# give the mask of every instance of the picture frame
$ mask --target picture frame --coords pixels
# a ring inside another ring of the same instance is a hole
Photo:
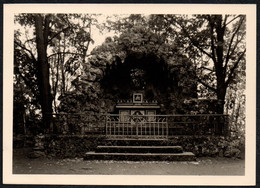
[[[133,96],[133,103],[142,103],[143,101],[143,94],[141,93],[134,93]]]

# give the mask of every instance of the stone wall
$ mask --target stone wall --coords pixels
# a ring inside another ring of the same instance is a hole
[[[226,137],[222,136],[176,136],[169,138],[169,144],[174,145],[180,145],[183,147],[184,151],[190,151],[194,153],[197,157],[227,157],[240,158],[244,158],[244,148],[245,150],[244,140],[242,139],[235,138],[230,136]]]
[[[85,153],[89,151],[93,151],[99,143],[101,143],[104,138],[101,136],[83,136],[68,135],[64,136],[47,136],[45,142],[45,152],[48,157],[68,158],[72,158],[79,157],[79,158],[83,157]]]
[[[245,149],[244,140],[240,138],[236,138],[229,136],[228,137],[218,136],[173,136],[167,141],[163,141],[159,144],[168,145],[175,145],[182,146],[185,151],[189,151],[194,153],[198,157],[215,157],[244,158],[245,153],[244,152]],[[108,145],[119,144],[115,142],[109,142],[104,140],[105,137],[89,136],[53,136],[51,137],[46,137],[45,144],[45,152],[47,156],[51,157],[70,158],[79,157],[83,157],[86,152],[95,150],[96,146],[100,144],[104,145]],[[150,144],[153,144],[152,140]]]

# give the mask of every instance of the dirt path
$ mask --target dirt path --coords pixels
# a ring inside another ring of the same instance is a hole
[[[111,175],[244,175],[245,165],[244,160],[221,158],[199,158],[194,162],[172,162],[150,161],[95,161],[85,161],[81,158],[71,159],[49,159],[45,158],[31,159],[27,158],[22,152],[14,152],[13,169],[13,173],[16,174],[78,174]]]

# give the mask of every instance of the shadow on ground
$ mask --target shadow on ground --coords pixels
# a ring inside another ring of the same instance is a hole
[[[27,155],[30,150],[28,149],[15,149],[13,157],[13,174],[78,174],[101,175],[244,175],[245,171],[245,162],[244,160],[228,158],[197,158],[197,160],[192,162],[178,162],[156,161],[100,161],[96,160],[92,161],[86,161],[82,158],[66,159],[58,159],[54,158],[50,159],[45,157],[33,159],[28,158]]]

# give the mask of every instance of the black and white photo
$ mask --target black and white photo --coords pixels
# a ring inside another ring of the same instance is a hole
[[[182,5],[146,5],[138,4],[126,5],[63,4],[58,8],[56,4],[32,5],[30,11],[26,9],[26,5],[5,5],[5,24],[11,24],[8,30],[5,26],[4,35],[4,91],[10,91],[12,95],[4,93],[4,149],[4,160],[8,161],[4,167],[4,179],[8,182],[18,183],[16,177],[23,177],[26,184],[67,184],[148,185],[253,185],[255,157],[248,154],[255,152],[255,111],[255,74],[256,59],[255,50],[256,33],[255,28],[255,5],[249,5]],[[70,177],[63,182],[54,178],[58,175]],[[37,175],[41,182],[29,181],[29,177]],[[117,176],[122,177],[121,183],[114,181]]]

